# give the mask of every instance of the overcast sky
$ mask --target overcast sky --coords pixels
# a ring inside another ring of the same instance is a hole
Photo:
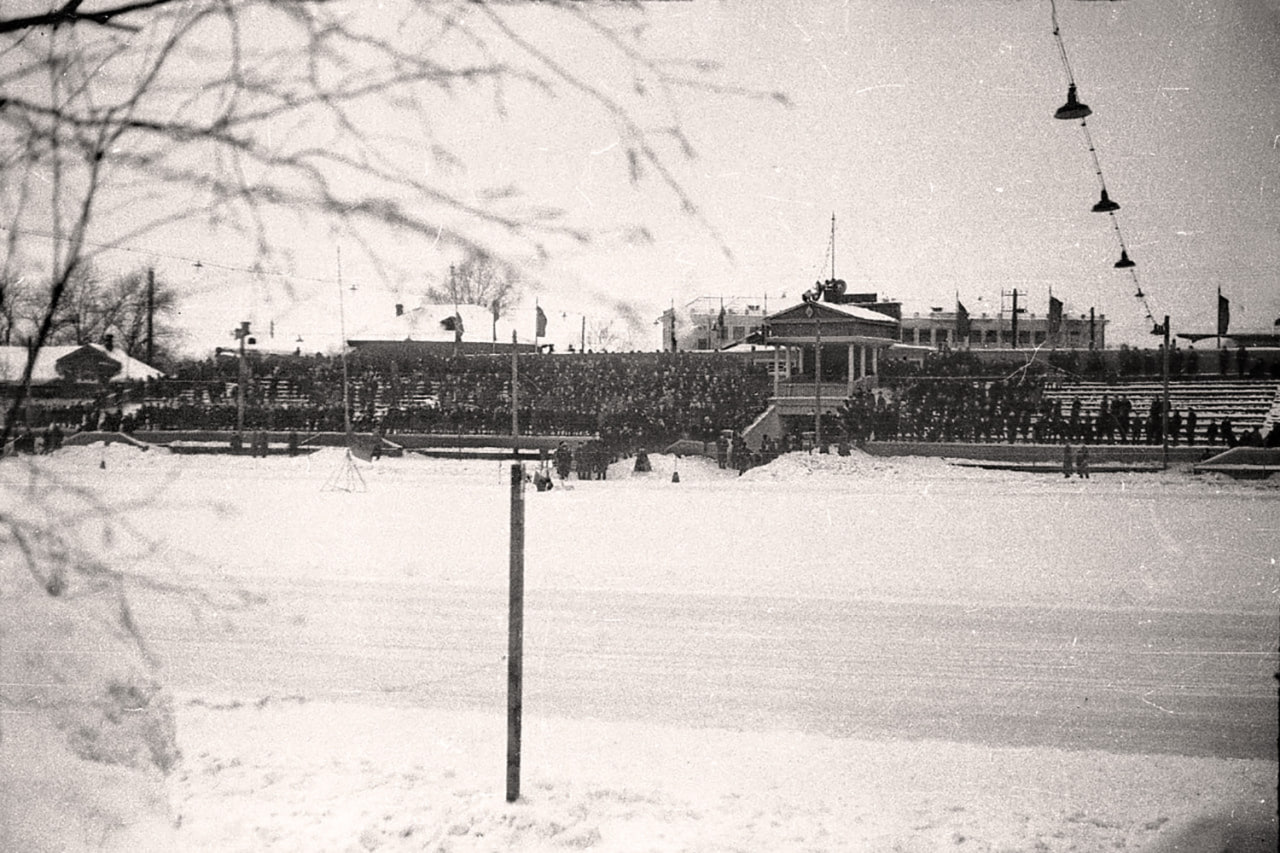
[[[549,261],[538,262],[525,242],[509,244],[541,305],[597,318],[632,317],[638,347],[660,345],[652,320],[665,308],[703,296],[766,296],[780,307],[829,272],[830,220],[836,215],[835,270],[852,288],[902,300],[908,311],[953,306],[957,294],[972,314],[999,310],[1002,292],[1018,288],[1033,313],[1044,312],[1050,287],[1075,314],[1095,308],[1110,319],[1109,342],[1149,343],[1148,322],[1130,276],[1112,268],[1121,248],[1109,217],[1089,212],[1100,189],[1080,123],[1052,118],[1067,93],[1047,0],[893,0],[889,2],[696,2],[642,3],[640,10],[589,6],[627,45],[652,58],[717,63],[714,72],[688,71],[722,89],[669,88],[584,25],[538,4],[499,6],[500,20],[575,76],[549,98],[530,85],[458,90],[437,107],[424,145],[449,148],[456,161],[423,160],[445,186],[478,204],[560,208],[567,224],[593,231],[590,243],[551,240]],[[1280,317],[1280,4],[1275,0],[1207,0],[1183,3],[1058,0],[1060,26],[1111,197],[1123,206],[1116,216],[1153,314],[1171,314],[1175,332],[1212,330],[1217,287],[1232,300],[1232,329],[1264,330]],[[348,330],[420,297],[427,284],[445,275],[456,255],[425,240],[372,239],[366,247],[333,239],[319,223],[288,232],[291,279],[238,272],[252,257],[232,236],[191,229],[147,239],[139,252],[102,254],[101,265],[128,267],[150,262],[189,295],[184,316],[195,348],[214,346],[243,318],[320,348],[337,336],[336,242],[342,247]],[[691,215],[654,165],[641,162],[639,182],[632,182],[626,153],[635,136],[593,104],[593,95],[607,95],[629,110],[696,211]],[[387,133],[389,158],[423,157],[403,142],[412,129],[382,125],[373,113],[368,130]],[[465,216],[454,223],[502,247],[502,237]],[[172,255],[222,262],[197,267]],[[374,15],[374,4],[358,3],[352,14]],[[689,150],[663,128],[678,125]]]

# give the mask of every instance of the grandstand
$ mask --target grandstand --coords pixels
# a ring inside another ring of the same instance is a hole
[[[799,446],[814,432],[812,380],[798,378],[782,384],[752,358],[730,353],[669,352],[665,353],[519,354],[519,431],[529,442],[599,438],[616,454],[665,447],[683,439],[712,444],[723,429],[747,434],[749,450]],[[975,361],[964,354],[939,354],[920,364],[860,377],[854,382],[822,382],[823,438],[906,448],[951,444],[1047,446],[1062,440],[1109,443],[1112,437],[1092,430],[1103,400],[1129,399],[1134,420],[1145,419],[1162,393],[1161,382],[1149,377],[1067,378],[1051,365],[1021,365],[1016,371]],[[401,445],[498,446],[511,438],[511,357],[501,355],[392,357],[357,353],[349,359],[351,418],[357,432],[376,432]],[[53,400],[32,401],[21,415],[22,429],[37,431],[57,423],[66,434],[89,429],[135,431],[163,444],[186,431],[228,446],[238,419],[237,361],[216,358],[179,364],[169,377],[101,392],[98,398],[62,405]],[[343,435],[343,373],[340,359],[321,356],[254,357],[244,395],[244,429],[268,431],[276,442],[293,431],[302,436]],[[1259,426],[1264,435],[1280,417],[1280,384],[1274,379],[1205,375],[1170,382],[1172,410],[1181,414],[1195,408],[1197,445],[1209,444],[1210,427],[1230,417],[1235,436]],[[1134,429],[1127,443],[1151,446],[1151,432]],[[1077,400],[1080,425],[1063,422]],[[1185,421],[1175,441],[1185,443]]]
[[[1277,417],[1276,409],[1280,402],[1280,383],[1267,380],[1231,379],[1213,377],[1203,380],[1182,380],[1169,382],[1170,412],[1184,414],[1193,408],[1197,416],[1196,443],[1206,443],[1210,423],[1219,424],[1229,417],[1237,433],[1250,430],[1256,425],[1265,433]],[[1070,407],[1075,400],[1079,400],[1081,414],[1096,419],[1104,399],[1114,400],[1124,395],[1132,403],[1134,412],[1144,414],[1152,407],[1152,403],[1162,398],[1163,386],[1160,381],[1105,382],[1071,381],[1045,387],[1044,398],[1061,402],[1064,408]]]

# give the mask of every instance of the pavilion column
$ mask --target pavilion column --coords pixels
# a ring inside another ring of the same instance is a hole
[[[855,366],[854,355],[855,345],[851,342],[847,347],[847,395],[851,397],[853,395],[855,378]]]
[[[879,348],[872,348],[872,373],[877,376],[879,375],[878,356]]]
[[[773,348],[773,395],[775,399],[779,396],[780,376],[780,370],[778,346],[775,344]]]
[[[867,374],[867,360],[866,356],[867,348],[865,345],[860,348],[860,375],[864,378]]]

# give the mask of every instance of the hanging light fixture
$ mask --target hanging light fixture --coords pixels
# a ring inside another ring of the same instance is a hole
[[[1135,298],[1144,299],[1145,295],[1139,286],[1135,294]]]
[[[1101,191],[1101,196],[1099,201],[1092,207],[1092,211],[1098,213],[1110,213],[1120,209],[1120,205],[1110,199],[1104,186]]]
[[[1067,100],[1065,104],[1057,109],[1054,115],[1055,119],[1068,120],[1083,119],[1092,113],[1091,108],[1077,100],[1077,89],[1075,83],[1070,83],[1068,89]]]
[[[1128,269],[1136,267],[1136,265],[1128,256],[1126,250],[1122,249],[1121,257],[1120,260],[1115,263],[1114,267],[1117,269]],[[1141,296],[1141,292],[1139,290],[1139,296]]]

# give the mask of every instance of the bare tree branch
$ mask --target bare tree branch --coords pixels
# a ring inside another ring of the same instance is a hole
[[[86,23],[138,32],[142,27],[116,23],[115,18],[132,13],[174,3],[181,0],[138,0],[134,2],[87,12],[80,12],[79,8],[84,0],[69,0],[63,6],[42,14],[9,19],[0,19],[0,33],[4,33],[43,27],[56,27]]]

